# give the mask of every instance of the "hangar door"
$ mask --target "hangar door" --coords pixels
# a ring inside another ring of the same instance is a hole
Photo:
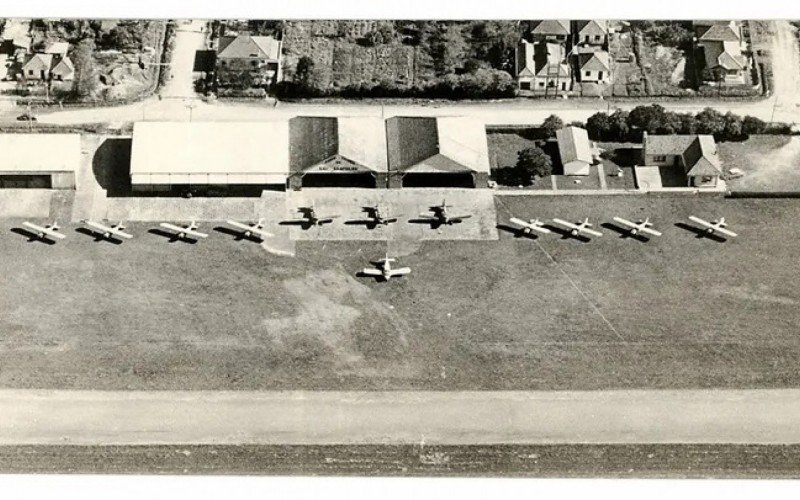
[[[374,174],[367,172],[354,172],[352,173],[308,173],[302,176],[302,187],[341,187],[364,188],[376,188],[376,180]]]
[[[0,188],[19,188],[42,189],[50,189],[52,186],[52,182],[51,175],[47,174],[19,175],[12,175],[0,174]]]
[[[403,176],[402,183],[403,187],[426,188],[424,187],[437,188],[445,188],[449,187],[456,188],[475,188],[475,183],[472,173],[465,172],[463,173],[410,173]]]

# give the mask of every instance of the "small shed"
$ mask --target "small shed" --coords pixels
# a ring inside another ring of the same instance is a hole
[[[590,167],[593,163],[593,157],[591,144],[589,140],[587,131],[583,128],[572,126],[568,126],[556,132],[558,147],[564,175],[579,175],[584,176],[590,174]]]

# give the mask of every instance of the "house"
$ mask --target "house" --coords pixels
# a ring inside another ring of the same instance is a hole
[[[706,74],[705,79],[715,80],[719,77],[713,76],[713,72],[719,71],[725,83],[732,84],[746,84],[746,74],[749,68],[749,60],[743,53],[746,49],[746,44],[743,39],[741,28],[735,20],[726,22],[719,22],[708,25],[695,23],[695,31],[697,35],[697,45],[703,52]]]
[[[572,126],[568,126],[556,132],[559,154],[563,168],[563,175],[579,175],[584,176],[590,174],[590,167],[593,163],[593,157],[592,146],[589,140],[587,131],[582,128]]]
[[[45,54],[51,54],[58,55],[65,58],[69,49],[69,42],[61,42],[54,42],[47,45],[44,51]]]
[[[526,40],[521,40],[517,48],[516,59],[516,72],[519,90],[523,91],[550,92],[556,93],[569,91],[571,88],[572,78],[570,66],[566,63],[565,50],[563,44],[546,42],[531,43]]]
[[[74,79],[74,65],[66,55],[62,56],[57,54],[45,53],[36,53],[30,55],[25,63],[22,67],[22,73],[25,79],[31,81],[39,80],[44,81],[50,80],[67,81]]]
[[[51,70],[52,79],[59,81],[70,81],[74,79],[75,73],[74,65],[68,57],[65,56],[56,60]]]
[[[566,20],[550,20],[546,20],[534,21],[531,26],[530,33],[531,39],[535,42],[544,41],[566,43],[571,31],[570,26],[570,21]]]
[[[235,36],[224,36],[220,38],[217,50],[215,69],[218,85],[222,87],[234,86],[257,87],[265,87],[277,82],[282,78],[282,69],[281,58],[282,42],[270,36],[252,36],[248,34],[242,34]]]
[[[605,20],[589,20],[587,21],[574,21],[573,33],[575,37],[575,41],[578,45],[595,46],[603,47],[608,45],[608,22]]]
[[[486,132],[484,123],[472,117],[409,117],[395,116],[386,120],[386,136],[388,155],[389,187],[472,187],[487,188],[490,166]]]
[[[285,189],[289,171],[289,128],[287,120],[258,122],[138,122],[134,123],[131,151],[130,174],[132,189],[138,191],[169,191],[173,188],[209,188],[222,189],[233,186],[249,186],[253,188]]]
[[[685,175],[687,187],[707,187],[712,188],[717,186],[723,173],[715,141],[712,135],[652,135],[644,134],[643,161],[646,166],[669,167],[673,172],[669,175],[681,174]]]
[[[43,134],[0,134],[0,150],[4,152],[0,160],[0,188],[75,189],[75,174],[81,163],[81,134]]]
[[[383,120],[379,117],[315,117],[299,116],[289,119],[289,168],[290,172],[289,185],[294,189],[305,187],[352,187],[387,188],[388,180],[386,134]]]
[[[610,58],[607,51],[599,51],[580,53],[577,55],[578,65],[578,79],[580,82],[593,83],[601,83],[606,84],[611,81],[611,67]]]

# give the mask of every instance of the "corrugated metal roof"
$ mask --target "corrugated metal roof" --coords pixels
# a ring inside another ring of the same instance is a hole
[[[568,126],[555,132],[562,164],[565,164],[574,161],[580,161],[589,164],[593,162],[591,147],[587,131],[581,128],[572,126]]]
[[[290,120],[290,171],[299,172],[321,165],[335,158],[347,160],[354,165],[374,171],[387,171],[386,148],[386,139],[383,121],[380,117],[295,117]]]

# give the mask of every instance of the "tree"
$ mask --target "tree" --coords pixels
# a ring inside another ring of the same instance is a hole
[[[494,68],[509,71],[513,71],[515,50],[520,38],[520,32],[515,21],[473,21],[470,32],[470,42],[473,57],[486,62]]]
[[[756,117],[751,116],[747,115],[749,116],[745,116],[742,122],[742,134],[748,136],[754,134],[762,134],[766,129],[766,123],[762,120]]]
[[[95,48],[94,40],[90,38],[86,38],[77,43],[72,54],[72,59],[75,70],[74,89],[77,96],[83,98],[90,96],[95,91],[96,82],[94,78],[94,71],[93,56]]]
[[[441,76],[452,73],[463,64],[468,52],[468,45],[463,35],[461,26],[456,24],[448,24],[440,23],[432,33],[429,40],[429,53],[433,62],[433,69],[437,76]]]
[[[543,122],[541,127],[548,138],[555,136],[556,132],[564,127],[564,123],[562,119],[555,115],[549,115]]]
[[[724,116],[719,112],[711,108],[706,108],[695,116],[696,127],[697,133],[714,135],[715,137],[719,137],[723,134],[725,126]]]
[[[732,140],[740,138],[743,132],[743,121],[741,117],[731,112],[727,112],[723,118],[723,130],[720,139],[725,140]]]
[[[590,139],[603,141],[614,140],[610,138],[611,123],[609,115],[604,112],[598,112],[588,118],[586,124],[586,128]]]
[[[518,152],[518,160],[516,165],[516,169],[520,180],[523,184],[531,184],[536,177],[543,177],[552,173],[552,160],[541,148],[537,147],[523,149]]]
[[[314,67],[315,65],[314,60],[307,56],[299,57],[298,63],[297,61],[294,77],[294,81],[303,87],[308,88],[312,87],[312,85],[314,74]]]

